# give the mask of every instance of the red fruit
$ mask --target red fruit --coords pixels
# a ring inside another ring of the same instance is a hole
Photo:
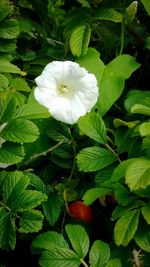
[[[93,219],[93,214],[92,210],[90,206],[86,206],[82,201],[77,201],[73,202],[69,204],[69,208],[70,216],[71,216],[79,220],[83,221],[87,223],[91,223]]]

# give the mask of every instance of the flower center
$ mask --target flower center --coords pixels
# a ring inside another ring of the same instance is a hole
[[[65,85],[61,85],[59,88],[59,90],[62,94],[67,93],[68,93],[69,89],[69,87]]]

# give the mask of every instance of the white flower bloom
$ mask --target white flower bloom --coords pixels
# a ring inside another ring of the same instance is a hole
[[[44,69],[41,75],[36,78],[35,81],[37,85],[34,92],[35,99],[42,105],[46,107],[54,118],[60,121],[70,124],[76,123],[80,116],[82,116],[89,112],[96,103],[98,98],[98,88],[97,81],[94,75],[87,72],[87,70],[81,67],[77,63],[69,61],[54,61],[48,64]]]

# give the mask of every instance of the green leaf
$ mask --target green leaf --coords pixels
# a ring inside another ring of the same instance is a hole
[[[137,159],[133,158],[132,159],[128,159],[124,161],[121,162],[114,170],[111,178],[112,182],[117,182],[121,180],[123,178],[124,178],[128,167]]]
[[[136,62],[134,57],[127,55],[124,54],[117,57],[108,64],[105,67],[102,78],[100,84],[100,91],[99,98],[97,104],[99,111],[102,116],[106,114],[106,113],[120,96],[124,88],[124,84],[126,79],[128,79],[131,75],[131,74],[141,65]],[[122,66],[119,69],[118,66]]]
[[[149,122],[145,122],[140,125],[139,128],[140,133],[142,137],[145,136],[150,136],[150,120]]]
[[[7,88],[9,84],[9,82],[6,76],[2,74],[0,74],[0,87]]]
[[[122,185],[118,183],[119,184],[115,185],[115,200],[120,204],[123,206],[127,206],[131,201],[132,203],[132,200],[130,192]]]
[[[96,77],[99,85],[100,85],[101,78],[105,67],[104,63],[100,60],[100,56],[99,52],[95,49],[93,48],[89,48],[84,56],[79,57],[81,58],[76,59],[76,62],[80,64],[80,66],[85,68],[89,73],[93,73]]]
[[[2,138],[3,138],[8,141],[17,142],[21,143],[22,142],[32,142],[36,140],[39,136],[39,130],[37,126],[32,122],[27,120],[19,119],[15,119],[8,123],[4,129],[1,134]]]
[[[11,63],[6,60],[2,59],[0,59],[0,72],[3,73],[12,73],[21,74],[21,70],[15,65]]]
[[[25,104],[18,108],[15,113],[13,117],[14,118],[30,119],[47,118],[51,115],[50,114],[46,108],[45,107],[35,103],[33,104]]]
[[[45,217],[49,223],[49,224],[53,226],[58,219],[60,215],[62,212],[63,206],[64,208],[64,203],[63,198],[59,195],[57,195],[59,194],[54,192],[50,194],[47,201],[43,203],[43,209]]]
[[[84,258],[87,254],[89,249],[89,238],[85,230],[82,226],[78,225],[74,225],[68,224],[65,228],[67,234],[70,240],[71,244],[73,248],[80,258]]]
[[[72,139],[71,135],[70,130],[66,124],[58,121],[51,117],[48,122],[46,132],[48,136],[54,140],[59,142],[62,141],[67,141],[72,140]]]
[[[138,229],[134,237],[134,239],[138,246],[143,250],[150,253],[150,233],[149,229],[145,229],[145,227],[143,228],[144,227],[140,227],[140,229]]]
[[[13,6],[7,2],[3,1],[1,1],[0,4],[0,21],[2,21],[6,16],[7,18],[7,15],[11,13],[13,9]]]
[[[111,189],[107,188],[92,188],[87,191],[85,193],[83,197],[84,202],[86,205],[90,205],[98,198],[106,195],[107,194],[111,193]]]
[[[98,10],[97,8],[96,14],[95,12],[94,18],[102,20],[108,20],[118,23],[116,22],[121,22],[123,18],[122,14],[114,9],[112,8],[99,8]]]
[[[13,52],[16,48],[16,40],[12,40],[11,38],[11,40],[7,39],[0,39],[0,52],[7,52],[9,53]]]
[[[150,223],[150,203],[147,204],[143,207],[142,207],[141,211],[144,218],[149,225]]]
[[[117,222],[114,229],[114,233],[115,241],[116,245],[120,245],[127,246],[129,242],[130,242],[134,235],[137,229],[139,217],[139,210],[132,210],[127,212],[117,221]]]
[[[5,142],[0,149],[0,162],[2,163],[6,163],[10,164],[8,163],[14,164],[20,162],[21,162],[24,157],[24,149],[22,145],[20,144],[15,144],[7,142]]]
[[[144,7],[150,17],[150,4],[149,0],[141,0],[141,1],[144,6]]]
[[[10,86],[14,89],[18,91],[31,92],[31,90],[29,86],[28,85],[28,84],[24,79],[20,78],[16,78],[12,80],[10,84]]]
[[[137,12],[138,1],[137,3],[137,1],[133,1],[126,9],[125,11],[124,18],[125,24],[127,24],[127,25],[131,23],[134,19]]]
[[[30,181],[30,185],[36,189],[38,191],[40,191],[44,193],[47,193],[47,188],[45,184],[44,183],[41,178],[40,178],[36,175],[32,173],[28,172],[25,173],[25,174],[28,178],[29,176]]]
[[[122,267],[122,263],[121,263],[120,259],[111,259],[106,266],[107,267],[115,267],[113,266],[118,267]]]
[[[2,21],[1,20],[0,36],[0,38],[8,39],[12,39],[16,38],[19,34],[20,30],[19,32],[19,25],[17,20],[13,19],[7,19]]]
[[[127,169],[125,177],[126,184],[128,185],[131,191],[133,191],[142,188],[146,188],[149,184],[150,186],[150,160],[146,158],[138,158],[130,165],[129,166]]]
[[[145,113],[144,115],[148,115],[150,113],[149,111],[150,107],[150,92],[148,91],[147,91],[134,90],[130,91],[124,104],[127,111],[129,112],[142,114]],[[146,113],[148,112],[148,114]]]
[[[15,226],[13,219],[12,219],[10,214],[6,212],[3,208],[0,208],[0,248],[1,248],[5,250],[10,250],[15,248],[16,243]]]
[[[69,249],[64,248],[60,248],[59,246],[57,247],[55,247],[48,251],[43,252],[43,253],[39,261],[40,265],[40,266],[45,267],[61,267],[59,266],[66,267],[79,267],[81,263],[80,260],[80,259],[77,254],[73,251]]]
[[[108,244],[102,241],[98,240],[96,240],[93,244],[89,253],[89,257],[90,267],[105,267],[108,262],[110,258],[110,249]]]
[[[117,157],[115,156],[109,151],[105,149],[99,147],[93,146],[94,147],[89,147],[81,150],[77,156],[77,164],[80,171],[88,172],[93,171],[97,171],[103,169],[103,168],[108,166],[117,160]]]
[[[69,248],[68,244],[64,238],[62,234],[53,231],[50,231],[43,233],[36,237],[33,241],[31,245],[32,250],[40,252],[44,250],[51,250],[54,246],[62,248],[66,248],[67,249]]]
[[[39,205],[43,202],[47,200],[47,198],[46,194],[43,193],[35,190],[23,190],[25,191],[16,193],[13,200],[10,204],[9,207],[15,211],[24,212],[32,209]]]
[[[128,204],[128,205],[124,207],[121,205],[116,206],[116,207],[113,212],[112,215],[111,220],[112,218],[112,222],[113,221],[117,219],[123,215],[125,214],[125,212],[131,211],[131,210],[139,208],[139,209],[145,205],[145,203],[143,201],[135,199],[136,200],[132,200],[132,202]]]
[[[17,104],[15,97],[9,96],[5,99],[4,97],[4,99],[0,98],[0,118],[1,122],[9,122],[7,121],[11,120],[12,116],[13,116],[13,112],[15,111]]]
[[[15,197],[17,193],[21,193],[28,185],[30,181],[28,177],[23,174],[23,173],[19,171],[15,171],[13,172],[7,172],[4,180],[2,190],[3,188],[3,197],[5,202],[9,205],[9,203],[11,203]]]
[[[90,39],[91,34],[91,30],[89,24],[84,24],[75,28],[72,32],[70,39],[70,47],[71,51],[74,56],[78,56],[84,55],[86,54]]]
[[[42,229],[43,221],[44,218],[41,212],[37,210],[32,210],[30,211],[29,211],[23,214],[23,215],[20,219],[19,223],[20,227],[18,230],[19,232],[24,233],[28,233],[37,232]]]
[[[90,113],[83,117],[82,117],[78,120],[78,124],[81,131],[91,138],[95,140],[97,142],[102,144],[106,144],[107,142],[107,135],[105,125],[103,121],[99,115],[95,113]]]

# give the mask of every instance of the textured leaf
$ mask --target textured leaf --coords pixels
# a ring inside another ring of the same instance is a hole
[[[24,190],[23,192],[19,192],[15,194],[13,201],[9,204],[10,208],[16,211],[23,212],[30,210],[41,204],[42,202],[46,201],[47,197],[44,193],[34,190]]]
[[[94,18],[102,20],[109,20],[115,22],[121,22],[123,18],[122,14],[115,10],[116,9],[110,8],[99,8],[98,10],[97,8],[96,14],[95,12]]]
[[[7,124],[7,125],[4,129],[1,135],[5,140],[15,142],[32,142],[36,140],[39,136],[39,132],[38,128],[33,122],[26,120],[19,119],[15,119],[13,120]]]
[[[18,91],[30,92],[31,90],[29,86],[25,80],[21,78],[16,78],[11,81],[10,86],[14,89]]]
[[[80,258],[84,258],[87,254],[89,249],[89,238],[85,230],[82,226],[78,225],[73,225],[69,224],[67,225],[66,225],[65,229],[70,240],[71,244],[73,248]]]
[[[28,177],[23,174],[23,173],[19,171],[16,171],[12,172],[7,172],[4,180],[2,190],[3,188],[3,197],[5,202],[9,205],[13,200],[18,192],[20,193],[28,186],[29,182],[30,181]]]
[[[78,56],[78,57],[82,55],[86,54],[90,39],[91,34],[91,30],[89,25],[88,24],[84,24],[75,28],[72,33],[70,39],[70,47],[71,51],[74,56]]]
[[[150,4],[149,0],[141,0],[142,4],[143,4],[145,9],[149,15],[150,17]]]
[[[63,248],[61,248],[58,246],[59,247],[55,247],[48,251],[43,252],[43,253],[39,261],[40,265],[40,266],[45,267],[65,267],[79,267],[80,265],[80,259],[76,254],[75,252],[69,249]]]
[[[90,267],[106,267],[107,262],[108,263],[110,256],[110,249],[108,244],[102,241],[98,240],[96,240],[93,244],[89,253],[89,257]]]
[[[100,95],[97,104],[99,111],[102,116],[106,114],[106,113],[120,96],[124,88],[124,84],[126,79],[130,77],[130,76],[140,65],[135,60],[135,58],[128,55],[120,55],[113,60],[108,64],[105,67],[102,78],[100,84]],[[118,66],[122,66],[119,69]]]
[[[142,137],[145,136],[150,136],[150,122],[145,122],[143,123],[139,126],[139,130]]]
[[[64,238],[62,234],[52,231],[48,231],[36,237],[33,241],[31,247],[34,251],[40,251],[40,252],[44,250],[51,250],[54,246],[62,248],[66,248],[67,249],[69,248],[68,244]]]
[[[26,176],[29,177],[30,181],[30,185],[35,189],[44,193],[47,193],[47,188],[43,181],[36,175],[32,173],[28,172],[26,172]]]
[[[114,229],[114,233],[115,241],[118,246],[120,245],[127,246],[129,242],[130,242],[134,235],[137,229],[139,217],[139,210],[132,210],[127,212],[117,221],[117,222]]]
[[[127,169],[125,177],[126,183],[129,187],[131,191],[133,191],[142,188],[146,188],[149,184],[150,186],[150,160],[145,158],[138,158],[130,165],[129,166]]]
[[[10,250],[15,248],[16,240],[15,230],[15,226],[10,214],[6,212],[3,208],[0,208],[0,248],[4,249],[5,250]]]
[[[43,208],[45,217],[49,223],[50,225],[54,225],[56,221],[57,221],[59,217],[62,212],[62,211],[64,204],[63,198],[59,195],[55,193],[51,193],[48,198],[48,200],[44,203],[43,204]]]
[[[106,195],[107,194],[111,193],[111,190],[108,188],[92,188],[87,191],[85,193],[83,197],[84,202],[86,205],[90,205],[98,198]]]
[[[130,192],[122,185],[118,183],[115,187],[115,200],[120,204],[123,206],[127,206],[131,201],[132,203],[132,200]]]
[[[13,116],[13,112],[15,111],[17,104],[15,97],[13,97],[9,96],[5,99],[0,98],[0,118],[1,122],[9,122],[7,121],[11,120],[12,116]],[[2,129],[2,124],[1,126],[1,131]]]
[[[138,104],[136,104],[131,107],[131,111],[129,111],[133,114],[137,114],[135,113],[140,114],[141,114],[145,115],[150,116],[150,107],[148,107],[144,105]]]
[[[85,116],[80,118],[78,121],[79,129],[80,127],[81,131],[91,138],[95,140],[97,142],[102,144],[106,144],[107,142],[107,135],[105,125],[103,121],[99,115],[95,113],[89,113],[89,114]]]
[[[19,25],[17,20],[13,19],[7,19],[2,21],[1,20],[0,34],[0,38],[11,39],[12,39],[16,38],[19,34]]]
[[[121,180],[121,179],[125,177],[126,171],[129,166],[131,165],[129,164],[131,164],[136,160],[133,158],[131,159],[129,159],[121,162],[114,170],[112,174],[111,180],[113,181],[111,182],[117,182]]]
[[[13,117],[14,118],[31,119],[43,118],[47,118],[51,115],[50,114],[46,108],[38,104],[34,104],[36,103],[32,104],[25,104],[18,108],[15,113]]]
[[[141,212],[142,210],[142,214],[147,223],[150,224],[150,203],[146,204],[143,208],[142,206]]]
[[[0,72],[5,73],[13,73],[20,74],[21,72],[21,70],[15,65],[11,63],[6,60],[2,59],[0,59]]]
[[[100,170],[107,166],[108,166],[117,160],[117,157],[115,156],[109,151],[105,149],[99,147],[93,146],[94,147],[89,147],[81,150],[77,156],[77,164],[80,171],[88,172],[91,171],[95,171]]]
[[[16,40],[12,39],[14,40],[10,39],[12,40],[6,39],[0,39],[0,52],[6,52],[10,53],[16,49]]]
[[[7,3],[9,2],[2,2],[4,1],[0,2],[0,21],[4,19],[6,17],[7,17],[8,14],[10,14],[13,8],[14,7],[10,4]]]
[[[0,149],[0,162],[3,163],[9,163],[14,164],[22,161],[22,160],[24,156],[24,150],[22,145],[20,144],[14,144],[7,142],[5,142]]]
[[[0,74],[0,87],[7,88],[9,84],[9,82],[6,76],[2,74]]]
[[[37,210],[31,210],[26,213],[25,212],[21,218],[20,219],[20,223],[19,221],[20,228],[18,230],[19,232],[24,233],[28,233],[37,232],[42,229],[43,221],[44,218],[41,212]]]
[[[71,135],[70,130],[65,123],[60,122],[51,117],[49,120],[48,125],[46,131],[49,137],[50,137],[56,141],[67,141],[72,139]]]
[[[125,104],[125,107],[128,112],[131,112],[132,109],[132,113],[139,113],[143,114],[142,111],[146,109],[147,110],[149,111],[150,107],[150,92],[148,91],[147,91],[134,90],[130,91],[124,104]]]

